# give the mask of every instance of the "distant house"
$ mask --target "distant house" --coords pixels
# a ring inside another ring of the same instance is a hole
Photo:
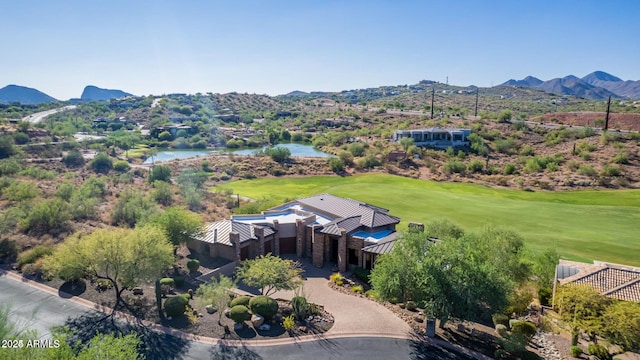
[[[383,244],[386,249],[393,248],[389,243],[397,236],[395,228],[401,219],[388,214],[388,210],[347,198],[343,198],[328,194],[321,194],[292,201],[255,215],[234,215],[228,220],[217,221],[206,226],[204,235],[200,239],[187,243],[192,251],[208,253],[212,256],[225,258],[237,262],[270,252],[276,255],[291,253],[298,256],[311,258],[314,266],[322,267],[327,263],[336,263],[339,271],[345,271],[350,267],[372,268],[377,255],[384,252],[384,248],[372,248],[373,245]]]
[[[342,126],[349,126],[350,124],[351,123],[355,121],[355,118],[350,116],[343,116],[345,117],[332,118],[328,118],[322,119],[318,121],[318,125],[323,126],[325,126],[331,128],[336,128]]]
[[[471,129],[447,128],[443,128],[436,127],[432,128],[409,130],[398,130],[394,132],[392,139],[393,141],[398,142],[404,138],[413,138],[415,146],[426,146],[439,148],[458,147],[467,146],[470,144],[468,138],[471,133]]]
[[[595,261],[591,264],[564,260],[560,260],[559,264],[556,268],[556,283],[562,285],[571,283],[576,284],[586,284],[592,286],[601,294],[611,298],[626,301],[640,302],[640,268],[617,264]],[[554,285],[554,296],[556,288]]]

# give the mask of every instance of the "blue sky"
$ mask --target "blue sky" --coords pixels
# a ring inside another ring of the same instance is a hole
[[[276,95],[295,90],[335,91],[384,85],[411,84],[426,79],[461,85],[492,86],[508,80],[533,75],[545,80],[572,74],[581,77],[595,70],[603,70],[626,80],[640,80],[640,1],[545,1],[452,1],[333,1],[278,0],[246,1],[73,1],[1,0],[0,5],[0,87],[10,84],[34,87],[59,99],[79,97],[85,85],[122,89],[137,95],[160,94],[176,92],[243,92]]]

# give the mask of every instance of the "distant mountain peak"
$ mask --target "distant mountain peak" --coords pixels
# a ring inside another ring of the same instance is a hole
[[[0,103],[18,102],[24,104],[37,104],[56,101],[58,100],[36,89],[12,84],[0,89]]]
[[[591,83],[597,81],[621,82],[623,81],[623,80],[615,76],[605,72],[601,71],[596,71],[589,74],[581,79],[589,83]]]
[[[103,89],[93,85],[89,85],[84,88],[80,99],[84,101],[108,101],[112,99],[123,98],[123,97],[132,96],[132,94],[125,92],[121,90]]]
[[[500,85],[505,86],[512,86],[517,85],[522,86],[535,87],[542,83],[543,81],[535,77],[531,76],[528,76],[521,80],[518,80],[512,79]]]

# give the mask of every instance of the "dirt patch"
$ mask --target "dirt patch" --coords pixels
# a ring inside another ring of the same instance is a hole
[[[606,114],[605,112],[567,112],[565,113],[556,113],[546,114],[542,116],[545,122],[549,123],[553,122],[566,125],[588,126],[591,127],[602,128]],[[640,131],[640,114],[636,113],[610,113],[609,129],[614,129]]]

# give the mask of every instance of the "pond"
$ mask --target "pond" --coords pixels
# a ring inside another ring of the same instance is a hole
[[[220,150],[181,150],[178,149],[174,150],[159,151],[153,158],[153,159],[156,163],[161,162],[169,161],[177,159],[185,159],[217,153],[224,153],[231,152],[238,155],[253,155],[258,149],[244,149],[234,150],[230,149]],[[332,155],[314,149],[313,146],[309,145],[294,143],[290,143],[286,144],[279,144],[276,146],[284,147],[289,149],[292,157],[331,157]],[[152,164],[152,158],[148,157],[144,162],[144,164]],[[261,149],[264,150],[266,146]]]

